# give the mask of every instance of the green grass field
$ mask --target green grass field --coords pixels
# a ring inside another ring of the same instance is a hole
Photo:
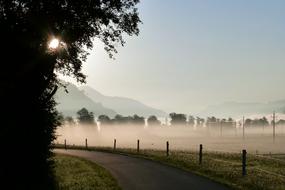
[[[157,150],[140,150],[140,154],[134,149],[120,148],[113,152],[112,148],[104,147],[93,147],[88,150],[95,150],[111,152],[125,154],[137,157],[140,157],[160,162],[169,165],[204,176],[218,182],[225,184],[233,189],[252,190],[256,189],[257,190],[285,190],[285,155],[257,155],[247,154],[247,176],[243,177],[242,174],[241,154],[235,153],[205,152],[203,154],[203,160],[202,165],[199,165],[198,160],[198,152],[184,151],[171,151],[169,156],[167,158],[165,151]],[[78,146],[68,147],[71,148],[80,149],[84,149],[86,148]]]
[[[207,152],[203,154],[203,161],[202,165],[199,165],[198,160],[198,152],[175,151],[171,152],[170,156],[166,157],[164,151],[150,150],[144,150],[138,155],[143,157],[173,166],[205,176],[213,180],[227,185],[235,189],[268,189],[277,190],[285,189],[285,162],[281,160],[273,158],[250,155],[247,156],[247,176],[242,177],[241,166],[241,154]],[[119,150],[128,153],[136,154],[135,151],[127,150]]]
[[[111,175],[110,173],[103,168],[97,165],[92,162],[79,158],[65,155],[56,155],[54,158],[55,165],[54,170],[55,179],[57,188],[57,190],[121,190],[116,181]]]

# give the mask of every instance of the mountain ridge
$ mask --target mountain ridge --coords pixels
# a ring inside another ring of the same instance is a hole
[[[66,116],[75,116],[77,111],[84,107],[95,114],[95,116],[102,115],[102,114],[107,115],[111,117],[115,116],[117,113],[113,110],[109,108],[104,107],[101,103],[95,102],[88,97],[82,92],[73,84],[72,83],[68,83],[66,88],[67,88],[68,93],[66,93],[63,87],[58,90],[55,96],[55,98],[58,103],[59,104],[55,107]]]
[[[61,112],[66,116],[75,116],[77,111],[84,107],[95,114],[95,116],[104,115],[108,115],[109,117],[113,117],[118,114],[125,116],[128,116],[136,114],[140,116],[148,117],[149,115],[164,116],[168,115],[163,111],[159,110],[146,105],[134,99],[124,97],[114,96],[107,96],[99,92],[91,87],[87,86],[78,87],[71,83],[63,82],[66,86],[68,93],[66,93],[63,87],[59,88],[55,96],[56,102],[58,102],[57,108],[59,112]]]
[[[285,99],[282,100],[270,101],[264,103],[260,102],[244,102],[228,101],[220,104],[212,105],[209,106],[199,113],[199,115],[203,116],[207,116],[228,117],[234,117],[247,116],[255,114],[269,114],[275,111],[280,113],[284,113],[285,111]]]
[[[78,89],[84,90],[83,91],[87,97],[91,98],[94,102],[95,101],[101,102],[103,106],[111,108],[119,114],[124,115],[133,115],[135,114],[146,117],[151,115],[162,116],[166,116],[167,114],[163,111],[146,105],[137,100],[131,98],[116,96],[108,96],[104,95],[93,88],[89,86],[83,86]]]

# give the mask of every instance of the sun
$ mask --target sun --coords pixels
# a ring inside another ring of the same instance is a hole
[[[48,47],[51,49],[55,49],[59,47],[60,41],[56,38],[54,38],[49,42]]]

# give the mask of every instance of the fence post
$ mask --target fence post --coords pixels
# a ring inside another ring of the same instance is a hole
[[[64,141],[64,145],[65,151],[67,149],[66,142],[66,138]]]
[[[203,146],[204,145],[200,144],[199,155],[199,163],[201,166],[202,162],[202,152]]]
[[[247,172],[246,171],[246,155],[247,153],[245,149],[243,149],[242,152],[242,176],[246,176]]]
[[[273,128],[273,143],[275,143],[275,135],[276,137],[275,130],[275,121],[276,117],[275,114],[275,110],[273,113],[273,118],[272,122]]]
[[[85,148],[88,149],[88,145],[87,138],[85,140]]]
[[[166,145],[166,155],[169,156],[169,142],[167,140]]]
[[[112,149],[116,150],[116,139],[114,139],[114,148]]]
[[[243,115],[242,125],[243,139],[244,141],[245,139],[245,120]]]
[[[137,143],[137,153],[139,153],[140,149],[139,151],[140,147],[140,140],[138,138]]]

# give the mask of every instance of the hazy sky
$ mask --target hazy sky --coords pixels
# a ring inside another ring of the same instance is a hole
[[[285,98],[285,0],[151,0],[141,0],[139,7],[140,16],[143,22],[140,35],[136,37],[127,38],[127,45],[123,48],[118,48],[119,52],[114,60],[109,59],[102,46],[99,42],[95,41],[94,49],[83,69],[84,73],[88,75],[87,84],[104,94],[114,96],[123,96],[133,98],[141,101],[148,105],[162,109],[168,112],[172,111],[188,113],[197,113],[208,105],[221,103],[226,101],[265,102]]]

